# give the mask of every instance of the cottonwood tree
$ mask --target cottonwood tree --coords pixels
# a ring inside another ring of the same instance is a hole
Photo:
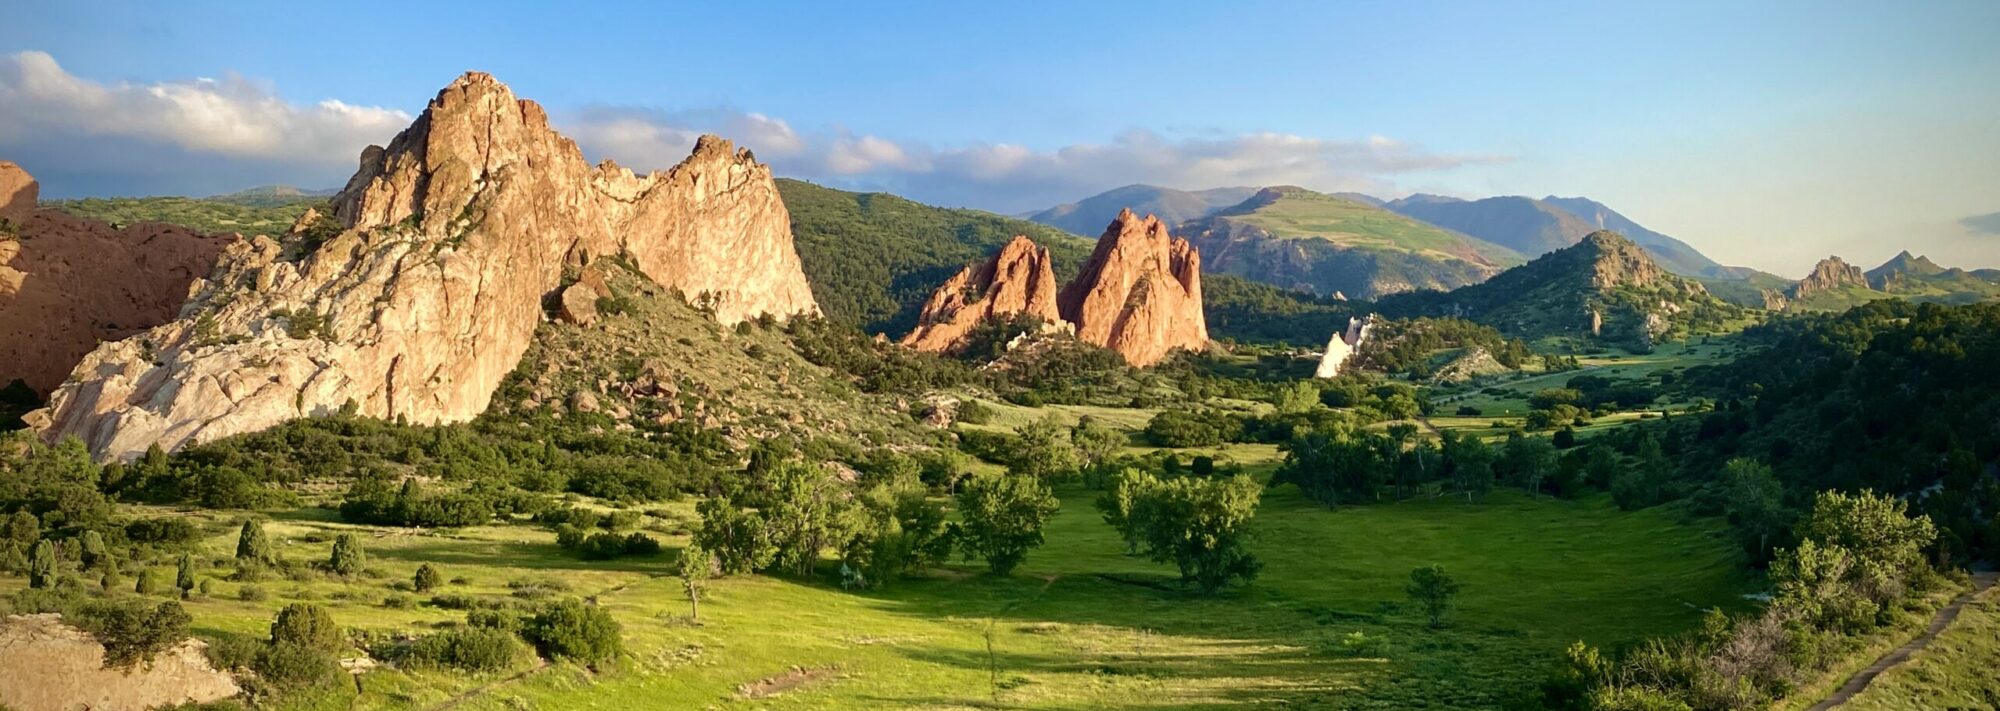
[[[1744,538],[1744,543],[1756,561],[1769,559],[1774,537],[1782,534],[1789,514],[1783,504],[1783,488],[1770,467],[1751,459],[1738,458],[1729,460],[1724,467],[1721,479],[1724,512]]]
[[[1015,455],[1009,469],[1014,473],[1041,478],[1071,473],[1078,468],[1080,461],[1077,449],[1071,438],[1071,432],[1054,414],[1015,429],[1017,440]]]
[[[715,567],[715,557],[697,544],[691,544],[682,551],[676,567],[676,571],[690,605],[690,620],[699,622],[699,601],[705,595]]]
[[[1262,486],[1249,476],[1240,474],[1228,479],[1180,478],[1165,480],[1140,491],[1136,517],[1149,555],[1157,562],[1172,562],[1178,567],[1182,581],[1194,583],[1205,593],[1213,593],[1233,579],[1254,580],[1262,564],[1243,547],[1248,526],[1260,502]]]
[[[703,524],[693,537],[694,544],[710,552],[717,559],[719,571],[726,575],[750,573],[770,565],[776,551],[761,517],[754,513],[746,511],[724,497],[704,499],[697,507]]]
[[[977,476],[962,484],[956,499],[962,520],[953,531],[966,558],[983,558],[994,574],[1007,575],[1024,560],[1028,551],[1043,542],[1042,527],[1059,511],[1060,503],[1047,488],[1034,477],[1015,474]]]
[[[1123,469],[1113,476],[1109,486],[1095,501],[1096,508],[1100,511],[1105,522],[1119,532],[1126,543],[1126,555],[1137,555],[1145,524],[1139,510],[1143,498],[1158,485],[1157,477],[1129,467]]]
[[[1423,609],[1431,627],[1436,628],[1441,626],[1453,599],[1460,590],[1459,583],[1450,576],[1441,565],[1435,564],[1414,569],[1406,586],[1406,594]]]

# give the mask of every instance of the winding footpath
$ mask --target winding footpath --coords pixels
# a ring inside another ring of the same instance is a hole
[[[1955,620],[1966,603],[1995,584],[1996,578],[2000,578],[2000,573],[1989,571],[1974,574],[1974,589],[1959,596],[1937,612],[1925,632],[1909,642],[1884,655],[1871,665],[1852,677],[1828,698],[1811,707],[1809,711],[1824,711],[1839,707],[1866,689],[1877,676],[1907,660],[1912,654],[1925,648]]]

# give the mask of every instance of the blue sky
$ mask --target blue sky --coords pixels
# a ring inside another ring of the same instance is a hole
[[[1184,187],[1287,183],[1392,196],[1415,192],[1592,196],[1721,260],[1796,276],[1829,252],[1870,267],[1904,248],[1964,266],[2000,266],[2000,237],[1976,217],[2000,210],[2000,3],[1472,3],[727,3],[558,6],[526,3],[104,3],[75,1],[0,5],[0,156],[25,164],[50,196],[213,193],[265,182],[338,186],[364,144],[384,142],[461,70],[484,69],[539,103],[592,154],[643,168],[665,168],[687,152],[696,131],[720,132],[754,148],[782,173],[849,188],[886,189],[930,202],[1020,212],[1137,181]]]

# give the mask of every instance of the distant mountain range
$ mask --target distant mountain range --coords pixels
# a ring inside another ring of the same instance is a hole
[[[1337,193],[1326,196],[1398,214],[1469,238],[1489,260],[1511,264],[1574,244],[1595,230],[1615,230],[1648,251],[1659,264],[1674,273],[1709,281],[1747,280],[1766,275],[1751,269],[1723,266],[1684,242],[1648,228],[1601,203],[1587,198],[1504,196],[1472,200],[1423,193],[1389,201],[1358,193]],[[1185,224],[1238,207],[1219,204],[1219,199],[1241,192],[1240,187],[1205,191],[1183,191],[1155,186],[1131,185],[1031,215],[1028,219],[1089,236],[1126,205],[1138,211],[1154,210],[1170,223]],[[1745,304],[1757,304],[1759,290],[1784,281],[1772,275],[1751,288],[1720,288],[1720,294]],[[1398,281],[1410,281],[1418,288],[1445,285],[1463,278],[1442,272],[1431,279],[1401,279],[1391,274],[1382,280],[1387,287]],[[1362,287],[1351,291],[1376,294],[1375,287]],[[1307,286],[1302,283],[1273,282],[1286,286]],[[1199,229],[1190,223],[1184,231]]]
[[[1767,289],[1762,292],[1764,307],[1774,310],[1797,311],[1838,311],[1879,299],[1899,298],[1912,301],[1957,304],[2000,298],[2000,269],[1969,270],[1943,267],[1923,256],[1914,255],[1905,250],[1878,267],[1864,271],[1835,256],[1821,260],[1805,278],[1782,289]]]

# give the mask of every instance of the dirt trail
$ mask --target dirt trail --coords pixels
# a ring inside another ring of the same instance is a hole
[[[1936,613],[1928,628],[1921,635],[1881,657],[1868,667],[1852,677],[1828,698],[1811,707],[1810,711],[1824,711],[1839,707],[1864,690],[1877,676],[1907,660],[1912,654],[1925,648],[1955,620],[1966,603],[1993,586],[2000,572],[1989,572],[1974,573],[1974,589],[1959,596]]]

